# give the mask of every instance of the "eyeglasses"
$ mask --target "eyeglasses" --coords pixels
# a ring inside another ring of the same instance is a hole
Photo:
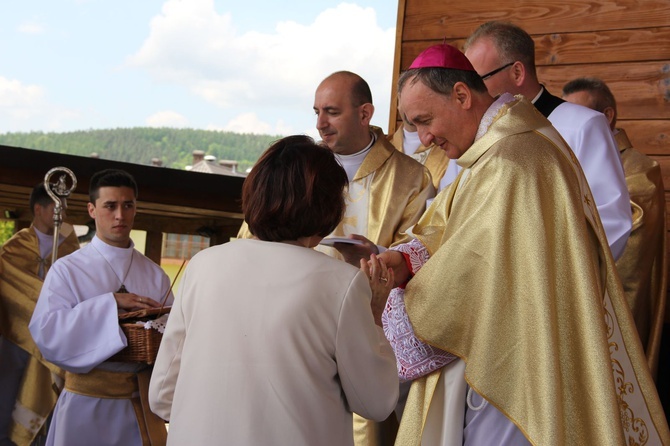
[[[489,78],[503,70],[511,66],[516,62],[514,61],[506,64],[488,73],[481,76],[480,76],[482,80],[485,80]]]

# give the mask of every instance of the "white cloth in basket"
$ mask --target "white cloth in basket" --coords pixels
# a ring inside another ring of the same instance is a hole
[[[156,319],[147,321],[138,321],[137,324],[139,325],[143,325],[145,329],[150,329],[152,328],[157,330],[161,333],[164,333],[165,328],[168,319],[169,313]]]

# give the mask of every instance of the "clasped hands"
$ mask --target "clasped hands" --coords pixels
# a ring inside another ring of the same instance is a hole
[[[374,254],[377,259],[383,260],[384,266],[384,270],[379,277],[388,278],[386,271],[389,268],[393,269],[395,280],[395,287],[406,283],[410,276],[410,271],[402,254],[399,251],[387,250],[380,254],[377,246],[364,236],[356,234],[350,234],[348,238],[361,241],[363,243],[358,245],[346,243],[336,243],[332,246],[338,250],[346,262],[354,266],[363,268],[363,261],[370,262]],[[373,268],[371,263],[365,271],[368,272]]]
[[[371,306],[376,325],[382,326],[381,315],[384,310],[389,294],[393,288],[405,283],[409,279],[410,272],[402,254],[397,251],[388,250],[379,254],[376,246],[363,236],[351,234],[350,238],[358,239],[363,241],[362,245],[335,244],[336,248],[345,256],[345,260],[350,264],[354,260],[358,261],[361,269],[369,279],[372,294]],[[339,245],[347,245],[341,250]],[[343,250],[347,251],[346,255]]]

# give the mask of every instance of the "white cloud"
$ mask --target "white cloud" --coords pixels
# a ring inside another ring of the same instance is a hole
[[[293,127],[287,125],[283,120],[278,120],[274,126],[262,120],[254,112],[247,112],[239,115],[230,120],[226,125],[220,126],[212,124],[207,127],[208,130],[214,130],[241,133],[261,134],[282,135],[288,135],[294,133]]]
[[[31,21],[21,23],[18,27],[18,32],[25,34],[42,34],[46,31],[43,25],[37,22]]]
[[[61,108],[49,103],[44,89],[37,85],[26,85],[17,80],[8,79],[0,76],[0,133],[8,130],[15,131],[26,131],[37,130],[54,131],[60,129],[66,121],[73,119],[79,116],[78,112]]]
[[[146,119],[146,124],[151,127],[171,127],[180,128],[187,127],[189,122],[186,117],[174,111],[168,110],[164,110],[153,114]]]
[[[238,33],[234,25],[234,17],[227,13],[218,14],[212,0],[168,0],[163,6],[161,14],[151,21],[150,33],[138,51],[127,60],[128,65],[145,69],[156,81],[180,85],[206,101],[226,110],[232,110],[239,115],[229,125],[254,112],[264,116],[271,114],[277,120],[282,119],[302,128],[311,117],[311,109],[314,91],[321,80],[334,71],[349,70],[360,74],[371,86],[376,107],[375,121],[387,125],[391,86],[395,32],[394,28],[382,29],[377,25],[375,10],[351,4],[342,3],[319,14],[312,23],[302,24],[291,21],[279,22],[273,31]],[[303,114],[301,123],[294,123],[289,112]],[[255,121],[254,126],[261,129],[262,123]]]
[[[11,109],[30,109],[38,105],[43,101],[44,93],[41,87],[34,85],[24,85],[19,81],[0,77],[0,109],[10,113],[15,111]]]

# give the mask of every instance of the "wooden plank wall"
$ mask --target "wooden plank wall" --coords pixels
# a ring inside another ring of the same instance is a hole
[[[482,23],[492,20],[510,21],[522,27],[534,38],[536,45],[536,63],[540,80],[553,94],[560,96],[563,84],[577,77],[594,76],[603,79],[610,87],[617,100],[618,108],[618,127],[625,128],[635,148],[657,160],[661,164],[666,193],[666,223],[670,230],[670,0],[598,0],[588,1],[566,0],[482,0],[475,2],[447,0],[399,0],[394,72],[394,86],[399,75],[423,49],[444,40],[460,48],[467,37]],[[389,133],[393,133],[400,124],[396,107],[391,107]],[[396,104],[397,96],[393,87],[391,104]],[[665,322],[670,322],[670,305]]]

